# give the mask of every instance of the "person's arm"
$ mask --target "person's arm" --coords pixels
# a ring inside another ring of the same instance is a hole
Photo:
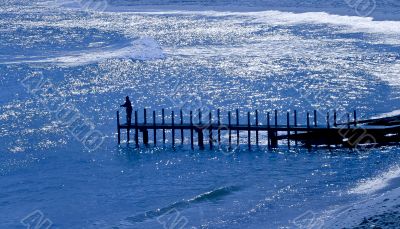
[[[121,107],[127,107],[127,103],[126,102],[122,105],[119,106]]]

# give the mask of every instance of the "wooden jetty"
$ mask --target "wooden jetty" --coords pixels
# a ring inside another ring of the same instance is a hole
[[[278,111],[268,112],[262,115],[266,124],[261,123],[260,114],[257,110],[253,112],[247,112],[247,123],[239,123],[239,109],[235,113],[235,123],[232,119],[232,112],[227,112],[227,123],[222,123],[220,110],[217,110],[215,119],[212,116],[212,112],[207,112],[205,121],[201,110],[196,111],[196,117],[199,122],[194,123],[194,112],[190,111],[185,123],[183,111],[179,110],[179,120],[177,123],[175,111],[171,111],[170,116],[170,123],[165,123],[165,109],[161,110],[161,120],[157,120],[156,111],[152,111],[152,121],[148,122],[148,118],[147,109],[143,109],[143,119],[139,123],[138,116],[138,110],[134,111],[134,122],[121,124],[119,111],[117,111],[117,120],[118,144],[121,144],[121,130],[126,130],[127,136],[127,143],[130,143],[130,131],[134,130],[134,141],[137,146],[139,145],[139,133],[141,133],[143,144],[149,145],[149,131],[153,132],[152,141],[155,146],[158,142],[157,130],[162,131],[162,143],[166,144],[166,131],[172,132],[170,139],[173,147],[176,142],[176,132],[180,132],[180,137],[179,142],[184,145],[185,139],[184,134],[186,130],[191,135],[188,139],[193,150],[195,143],[195,133],[197,136],[197,145],[200,149],[204,149],[205,140],[212,149],[216,145],[226,144],[230,147],[233,145],[232,138],[236,138],[235,146],[240,144],[240,132],[247,132],[247,144],[249,148],[254,144],[259,146],[260,140],[260,136],[263,132],[266,137],[264,141],[269,148],[277,148],[280,140],[286,142],[289,149],[293,143],[296,147],[299,143],[303,146],[310,148],[313,146],[335,146],[355,147],[362,145],[369,145],[382,144],[400,141],[400,116],[396,116],[387,118],[363,120],[357,120],[357,115],[356,111],[346,115],[348,121],[341,123],[337,122],[337,113],[333,111],[333,118],[326,112],[325,123],[319,124],[317,116],[318,112],[314,110],[312,115],[307,111],[304,124],[298,124],[297,111],[289,112],[285,112],[286,119],[286,123],[278,123]]]

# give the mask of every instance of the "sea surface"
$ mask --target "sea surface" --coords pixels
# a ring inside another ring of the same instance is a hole
[[[362,201],[398,186],[391,180],[400,176],[400,146],[394,145],[351,150],[335,147],[319,147],[310,151],[282,141],[277,150],[267,150],[265,133],[260,133],[260,145],[247,149],[247,132],[240,136],[238,147],[227,148],[227,135],[222,136],[223,145],[212,148],[190,150],[189,133],[185,132],[184,145],[180,141],[180,132],[176,133],[176,147],[171,147],[171,133],[167,131],[164,145],[159,131],[155,147],[150,131],[150,146],[136,148],[134,143],[127,144],[124,131],[121,146],[116,143],[116,111],[120,110],[122,123],[126,113],[118,106],[124,103],[125,96],[129,95],[139,120],[143,120],[143,108],[147,108],[147,120],[152,123],[152,110],[156,111],[157,122],[161,121],[161,108],[165,109],[167,123],[171,120],[171,111],[182,110],[186,123],[190,112],[200,109],[206,114],[220,109],[222,118],[226,123],[228,111],[240,110],[240,122],[247,123],[247,112],[259,111],[261,123],[266,123],[267,113],[277,109],[279,123],[285,123],[287,111],[297,110],[299,123],[304,124],[307,111],[318,110],[318,123],[326,123],[326,113],[338,110],[340,122],[346,120],[346,114],[356,109],[359,120],[400,110],[400,21],[396,20],[400,7],[395,1],[385,1],[370,14],[364,15],[344,1],[264,1],[187,1],[182,2],[168,1],[78,1],[2,0],[0,4],[0,228],[27,228],[29,223],[45,222],[55,228],[324,228],[327,220],[338,215],[344,206]]]

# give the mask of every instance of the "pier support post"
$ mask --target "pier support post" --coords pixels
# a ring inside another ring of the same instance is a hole
[[[210,110],[209,115],[209,121],[208,125],[209,135],[209,141],[210,149],[214,148],[213,147],[213,143],[212,128],[212,115]]]
[[[149,141],[148,133],[148,129],[143,129],[143,143],[146,145],[148,145],[148,139]]]
[[[239,125],[239,111],[240,110],[236,109],[236,123],[238,127]],[[237,130],[237,144],[238,146],[240,142],[239,141],[240,137],[239,134],[239,130]]]
[[[278,126],[278,112],[277,110],[273,111],[275,112],[275,130],[271,136],[271,144],[273,148],[277,148],[278,144],[278,138],[277,140],[278,132],[277,130]]]
[[[255,111],[255,115],[256,129],[257,127],[256,132],[256,145],[258,146],[259,141],[259,137],[258,126],[259,125],[258,118],[258,110]]]
[[[135,143],[137,147],[139,145],[138,138],[138,113],[135,109]]]
[[[199,116],[198,129],[197,128],[198,134],[198,144],[200,149],[203,150],[204,148],[204,139],[202,125],[202,113],[200,109],[198,111]]]
[[[250,112],[247,112],[248,126],[248,147],[250,150],[251,146],[251,129],[250,124],[251,126],[250,117]]]
[[[318,111],[314,110],[314,126],[317,127],[317,112]]]
[[[267,112],[267,140],[268,148],[272,147],[271,146],[271,142],[270,133],[271,133],[270,128],[270,112]]]
[[[205,149],[204,148],[204,143],[203,138],[204,140],[203,132],[201,127],[200,126],[197,130],[198,134],[198,145],[201,150]]]
[[[192,128],[194,128],[193,123],[193,113],[194,112],[190,111],[190,131],[191,137],[190,135],[191,143],[191,149],[194,149],[193,134],[194,129]]]
[[[181,108],[180,111],[180,117],[181,131],[180,130],[181,136],[181,144],[185,143],[184,142],[184,131],[182,125],[183,127],[183,113]]]
[[[333,123],[334,127],[337,127],[337,112],[335,109],[334,114],[334,125]]]
[[[148,134],[148,130],[145,126],[145,128],[143,128],[143,143],[146,145],[148,145],[148,141],[149,137]],[[147,122],[147,111],[148,110],[144,109],[143,117],[144,121],[144,125],[146,126]]]
[[[354,126],[357,126],[357,114],[355,109],[353,113],[354,117]]]
[[[331,138],[332,136],[330,130],[329,132],[330,126],[330,114],[328,111],[326,116],[327,122],[327,130],[328,128],[327,137],[327,144],[329,148],[331,144]]]
[[[277,148],[278,144],[277,134],[276,133],[278,132],[274,131],[269,131],[268,135],[270,135],[271,147],[273,148]]]
[[[229,141],[229,149],[231,146],[231,139],[232,141],[231,132],[231,111],[228,111],[228,133],[229,137],[228,135]]]
[[[172,131],[172,145],[174,148],[175,142],[175,128],[174,124],[175,126],[174,121],[174,111],[172,111],[171,114],[171,119],[172,129],[171,127]]]
[[[162,110],[162,125],[165,125],[165,111],[163,107]],[[165,128],[162,129],[163,137],[163,144],[165,144],[166,140]]]
[[[120,144],[120,138],[121,140],[120,134],[121,136],[120,131],[120,122],[119,111],[117,111],[117,128],[118,140],[118,144]]]
[[[221,142],[221,129],[220,124],[221,126],[220,117],[220,109],[217,109],[217,118],[218,130],[218,134],[217,132],[218,136],[218,143],[220,146]]]
[[[153,137],[154,144],[155,146],[157,142],[156,137],[157,130],[156,127],[156,113],[157,112],[153,111],[153,126],[154,128]]]
[[[290,113],[288,110],[287,115],[287,141],[288,147],[290,150]]]
[[[306,143],[306,147],[309,149],[311,149],[310,134],[310,114],[311,113],[307,112],[307,130]]]
[[[297,126],[297,112],[298,111],[294,110],[294,125],[295,129]],[[298,144],[297,137],[298,137],[297,134],[297,130],[295,130],[294,135],[295,133],[295,144],[296,148]]]

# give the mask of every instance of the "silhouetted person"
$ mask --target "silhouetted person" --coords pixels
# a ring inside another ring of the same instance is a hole
[[[124,104],[120,106],[122,107],[126,107],[126,111],[127,123],[129,125],[131,124],[132,108],[131,101],[130,101],[128,96],[126,96],[126,100]]]

